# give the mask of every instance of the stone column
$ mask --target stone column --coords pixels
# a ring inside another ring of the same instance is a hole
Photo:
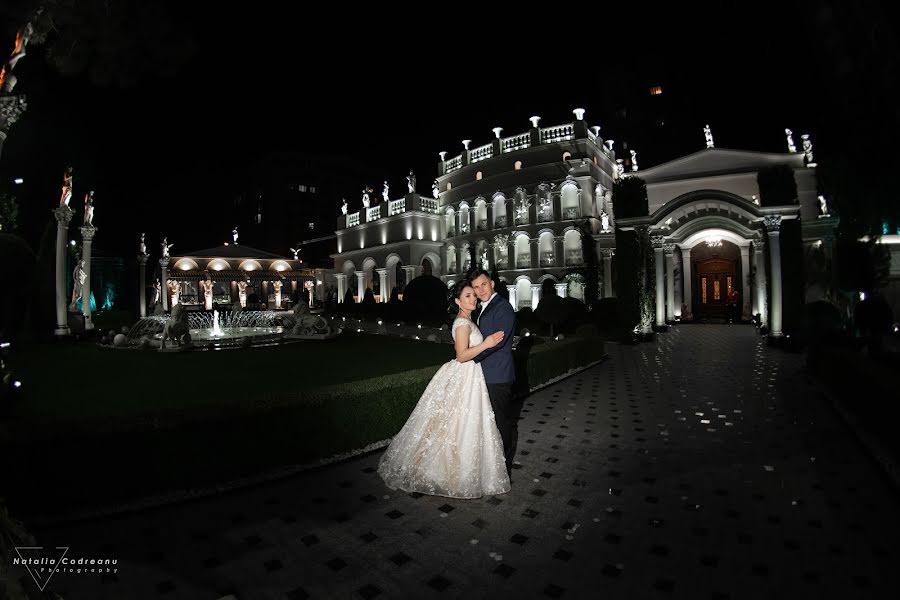
[[[139,303],[140,317],[142,318],[146,317],[146,265],[149,255],[147,254],[139,254],[137,258],[139,262]]]
[[[167,272],[167,268],[169,263],[169,258],[160,258],[159,263],[161,270],[161,298],[163,310],[167,312],[169,308]]]
[[[463,247],[461,243],[457,250],[458,257],[456,273],[465,273],[465,261],[468,254]],[[407,283],[410,281],[407,270]]]
[[[509,295],[509,301],[514,311],[518,311],[517,298],[517,287],[515,285],[508,287]]]
[[[554,262],[556,267],[565,267],[565,253],[564,236],[554,236],[554,248],[555,258]]]
[[[388,273],[386,268],[375,269],[379,277],[381,302],[384,303],[388,302],[390,291],[387,287],[387,277]]]
[[[555,286],[557,295],[561,298],[567,297],[567,287],[568,287],[566,283],[556,283]]]
[[[515,239],[510,235],[508,239],[507,246],[507,255],[508,269],[518,269],[517,265],[516,248]]]
[[[675,313],[674,275],[674,251],[675,245],[671,243],[666,243],[663,247],[665,256],[666,278],[666,320],[670,322],[674,321]]]
[[[91,295],[91,259],[92,239],[98,228],[90,225],[80,226],[83,242],[83,251],[82,258],[85,263],[85,281],[82,290],[82,313],[84,316],[84,324],[85,330],[93,330],[94,326],[91,319],[91,305],[90,301]]]
[[[603,275],[604,279],[603,290],[603,297],[608,298],[613,297],[612,274],[612,258],[614,255],[614,249],[602,248],[600,251],[602,256],[603,264]]]
[[[684,299],[683,302],[686,307],[687,314],[682,314],[682,319],[692,319],[692,286],[691,279],[692,275],[691,270],[691,248],[682,248],[682,262]]]
[[[532,310],[536,310],[540,300],[541,290],[541,284],[537,283],[531,283],[532,292],[531,305]]]
[[[334,274],[337,284],[337,292],[338,296],[337,301],[339,303],[343,303],[346,292],[346,274]]]
[[[766,276],[765,261],[764,257],[765,237],[762,232],[758,232],[756,237],[753,242],[754,248],[755,279],[754,286],[754,301],[755,303],[754,314],[760,314],[761,326],[768,326],[768,312],[766,306]]]
[[[782,284],[780,250],[780,226],[782,218],[779,214],[764,217],[770,248],[771,287],[770,330],[771,337],[779,337],[783,336],[782,327]]]
[[[315,281],[316,298],[321,302],[324,303],[326,295],[325,288],[325,269],[315,269],[314,273]]]
[[[57,326],[54,332],[56,336],[65,336],[71,333],[67,323],[67,308],[66,285],[65,262],[68,226],[74,213],[66,204],[52,211],[57,221],[56,264],[56,306]]]
[[[658,326],[665,326],[665,288],[663,236],[652,236],[651,243],[654,250],[654,260],[656,280],[656,287],[655,294],[656,298],[655,323]]]
[[[742,287],[741,292],[742,296],[742,310],[741,314],[743,320],[748,321],[751,317],[751,295],[750,262],[750,246],[740,246],[742,271]]]
[[[361,303],[364,297],[365,289],[365,271],[356,271],[355,273],[357,280],[357,293],[358,297],[357,302]]]
[[[539,239],[531,239],[529,240],[531,259],[531,267],[536,269],[540,268],[539,247]]]

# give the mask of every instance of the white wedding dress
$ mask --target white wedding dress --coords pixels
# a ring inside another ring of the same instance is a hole
[[[461,363],[454,359],[442,366],[430,382],[401,431],[396,435],[380,460],[378,471],[389,488],[455,498],[473,498],[504,493],[510,491],[510,482],[505,465],[503,445],[495,420],[481,366],[473,361]],[[481,344],[484,336],[470,319],[457,318],[451,327],[454,341],[459,325],[470,326],[469,347]]]

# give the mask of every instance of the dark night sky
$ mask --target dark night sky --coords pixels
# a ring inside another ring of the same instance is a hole
[[[66,80],[52,72],[36,47],[18,66],[19,91],[28,94],[29,110],[7,139],[0,165],[4,186],[13,176],[25,176],[27,185],[20,187],[26,237],[36,238],[58,198],[62,169],[68,161],[76,166],[75,205],[88,189],[96,189],[97,246],[129,255],[140,231],[147,230],[152,251],[164,228],[182,250],[218,241],[228,232],[197,233],[210,210],[227,210],[235,174],[244,163],[273,150],[325,151],[366,161],[390,178],[393,190],[402,189],[408,169],[415,168],[422,192],[431,186],[440,149],[456,156],[463,138],[474,139],[473,147],[489,141],[493,125],[505,127],[505,135],[527,131],[531,114],[542,115],[542,126],[571,121],[573,107],[586,107],[588,123],[601,125],[603,136],[634,144],[642,168],[704,148],[702,126],[711,123],[717,146],[784,152],[783,127],[812,134],[817,147],[829,143],[822,92],[828,90],[827,67],[812,53],[815,17],[789,3],[770,13],[757,7],[653,11],[632,2],[632,12],[544,7],[519,18],[490,19],[474,12],[453,15],[441,22],[420,12],[365,14],[342,6],[328,14],[225,15],[194,7],[195,14],[177,14],[178,25],[197,43],[197,51],[174,78],[143,77],[135,88],[125,90],[93,87],[84,76]],[[611,124],[617,108],[645,101],[652,84],[663,85],[667,101],[678,112],[672,126],[658,130],[617,131]],[[345,195],[358,200],[355,187]],[[334,197],[335,216],[341,201]]]

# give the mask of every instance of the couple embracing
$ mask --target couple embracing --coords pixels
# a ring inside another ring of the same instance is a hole
[[[475,498],[508,492],[516,443],[518,415],[513,406],[513,387],[515,376],[512,348],[515,314],[510,303],[494,291],[494,284],[486,270],[477,270],[468,281],[461,281],[454,289],[451,307],[459,311],[451,327],[456,358],[442,365],[430,382],[401,431],[396,435],[380,460],[378,471],[389,488],[456,498]],[[480,312],[475,312],[480,301]]]

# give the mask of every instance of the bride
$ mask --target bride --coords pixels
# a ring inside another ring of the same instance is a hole
[[[459,283],[454,293],[454,302],[459,312],[452,327],[456,358],[442,365],[427,387],[401,431],[396,435],[380,460],[378,471],[389,488],[455,498],[471,498],[504,493],[510,491],[510,482],[505,465],[503,445],[495,420],[481,366],[471,360],[482,352],[501,343],[504,333],[500,331],[484,338],[470,316],[476,305],[476,297],[472,287],[465,281]]]

